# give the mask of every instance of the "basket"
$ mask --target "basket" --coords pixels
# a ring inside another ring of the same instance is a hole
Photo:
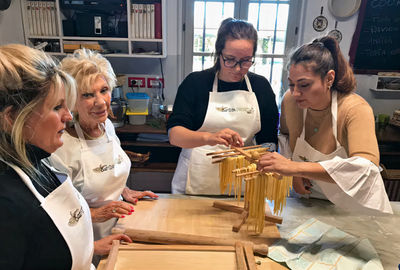
[[[144,166],[149,159],[150,155],[150,152],[145,153],[147,154],[138,153],[130,151],[124,150],[130,159],[133,167],[140,167]]]

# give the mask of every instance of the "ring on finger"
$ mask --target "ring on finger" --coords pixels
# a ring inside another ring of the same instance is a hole
[[[116,213],[116,208],[113,208],[112,211],[112,213]]]

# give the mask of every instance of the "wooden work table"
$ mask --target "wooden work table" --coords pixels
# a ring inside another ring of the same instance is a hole
[[[227,237],[252,241],[256,243],[266,243],[270,244],[280,237],[284,238],[289,232],[309,219],[313,217],[323,222],[334,226],[341,230],[360,238],[368,238],[380,256],[384,269],[397,269],[400,260],[398,254],[400,254],[400,232],[397,227],[400,222],[400,202],[391,202],[395,215],[368,216],[351,213],[339,208],[327,201],[315,199],[288,198],[283,214],[283,223],[279,225],[267,223],[262,236],[251,236],[246,231],[245,225],[238,234],[231,231],[231,222],[237,218],[237,214],[224,211],[210,207],[216,199],[198,196],[174,195],[161,194],[159,200],[153,201],[140,201],[135,207],[135,211],[132,215],[118,221],[117,227],[131,227],[136,229],[153,230],[193,234],[198,234],[206,236]],[[257,257],[255,258],[262,264],[256,267],[260,269],[282,269],[281,265],[276,264],[267,258]],[[98,269],[102,269],[103,261]]]

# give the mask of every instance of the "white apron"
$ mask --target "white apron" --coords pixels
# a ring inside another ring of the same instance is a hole
[[[248,90],[236,90],[225,92],[218,92],[218,72],[214,79],[212,92],[209,93],[209,102],[204,122],[198,131],[216,132],[224,128],[229,128],[237,132],[242,138],[245,145],[249,145],[253,143],[254,135],[261,130],[260,114],[257,99],[253,91],[247,75],[244,77]],[[182,149],[177,166],[172,182],[172,193],[216,195],[220,195],[219,178],[219,164],[212,164],[211,156],[206,156],[206,153],[216,151],[228,149],[223,145],[218,145],[212,146],[206,145],[199,147],[186,149]]]
[[[81,146],[81,159],[84,181],[81,193],[91,208],[98,208],[112,201],[121,200],[121,195],[123,190],[126,186],[126,182],[130,172],[131,163],[129,158],[120,146],[116,139],[106,131],[107,142],[89,147],[79,124],[75,123],[75,127]],[[116,217],[101,223],[93,223],[94,239],[96,241],[110,234],[117,221]]]
[[[332,95],[331,107],[332,119],[332,128],[334,137],[336,141],[336,150],[329,154],[325,154],[320,152],[312,147],[309,143],[305,141],[305,122],[307,114],[307,109],[303,109],[303,128],[302,132],[300,136],[296,141],[295,147],[293,152],[292,159],[294,161],[305,162],[303,161],[314,162],[318,162],[332,159],[336,156],[343,158],[348,158],[347,153],[345,149],[341,146],[337,139],[337,92],[333,90]],[[327,199],[328,195],[326,194],[340,191],[336,184],[321,181],[317,181],[311,180],[313,187],[310,189],[311,193],[308,197],[323,199]]]
[[[29,177],[23,170],[16,166],[5,162],[16,171],[26,185],[40,202],[42,207],[50,217],[56,226],[66,242],[70,251],[72,258],[72,270],[96,269],[91,263],[94,249],[93,233],[90,210],[85,200],[73,186],[69,177],[58,187],[47,196],[45,198],[37,191]]]
[[[297,139],[291,160],[305,162],[303,161],[317,162],[333,160],[331,164],[322,164],[332,178],[337,183],[330,183],[322,181],[311,181],[313,185],[309,197],[324,199],[328,199],[336,205],[345,209],[350,208],[362,211],[368,210],[364,207],[380,211],[391,212],[390,205],[386,197],[381,197],[381,194],[385,194],[382,179],[380,182],[375,180],[381,175],[373,175],[365,181],[358,181],[359,187],[351,186],[351,180],[357,173],[354,168],[346,171],[338,177],[333,173],[329,173],[342,161],[348,158],[347,152],[340,144],[337,139],[337,92],[333,90],[331,103],[332,123],[332,128],[336,143],[336,150],[329,154],[324,154],[315,149],[305,141],[305,124],[307,109],[303,109],[303,129],[299,138]],[[386,200],[387,204],[379,202],[375,207],[370,205],[371,203],[366,196],[360,195],[371,190],[377,190],[376,194],[382,201]],[[371,161],[371,166],[376,167]],[[345,164],[351,161],[344,161]],[[353,158],[358,160],[358,157]],[[364,185],[371,185],[366,187]],[[381,192],[383,187],[383,193]]]

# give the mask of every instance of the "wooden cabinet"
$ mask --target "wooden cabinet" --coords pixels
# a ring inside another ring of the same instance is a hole
[[[138,0],[110,0],[88,1],[55,0],[41,1],[21,0],[22,13],[25,37],[25,42],[28,46],[40,48],[54,55],[64,55],[82,47],[101,51],[105,55],[111,57],[166,58],[166,14],[165,10],[166,0],[152,0],[143,2]],[[135,20],[133,7],[138,4],[142,6],[147,5],[157,6],[158,17],[158,35],[145,35],[135,36],[135,27],[146,25],[148,30],[154,28],[155,19],[151,19],[150,12],[147,20],[145,13],[141,13],[141,20]],[[149,24],[153,27],[147,26]]]
[[[391,201],[400,201],[400,128],[392,125],[388,125],[384,127],[376,126],[376,133],[379,146],[380,154],[380,163],[384,166],[384,170],[381,172],[384,182],[387,193]]]
[[[140,134],[150,135],[149,134],[164,136],[167,139],[167,134],[165,126],[157,127],[152,127],[148,125],[132,125],[126,124],[125,126],[116,129],[117,134],[120,139],[122,148],[131,151],[139,153],[145,153],[150,152],[150,157],[148,161],[143,164],[137,163],[132,164],[131,173],[127,184],[130,188],[138,190],[145,190],[149,189],[155,192],[170,193],[171,189],[171,183],[173,175],[175,171],[177,162],[181,149],[170,144],[166,141],[154,141],[142,139]]]

